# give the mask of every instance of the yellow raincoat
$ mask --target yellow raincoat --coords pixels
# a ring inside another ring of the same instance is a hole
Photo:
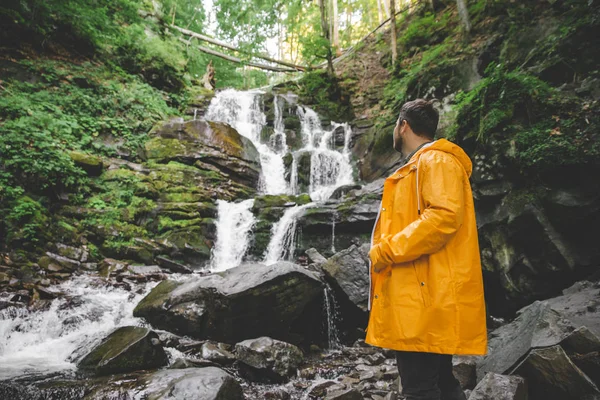
[[[475,213],[469,178],[472,171],[472,164],[464,150],[443,138],[420,149],[409,162],[385,180],[380,212],[373,231],[371,255],[371,272],[370,313],[366,342],[372,345],[395,350],[449,354],[484,355],[487,349],[486,317]],[[375,267],[383,268],[378,274]]]

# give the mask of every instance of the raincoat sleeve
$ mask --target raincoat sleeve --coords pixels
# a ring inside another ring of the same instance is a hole
[[[451,239],[463,222],[464,205],[464,170],[455,157],[448,153],[437,151],[432,151],[422,156],[419,180],[422,182],[421,192],[423,203],[421,216],[397,234],[385,236],[370,252],[371,260],[374,268],[378,269],[387,265],[404,263],[417,259],[423,255],[437,252]]]

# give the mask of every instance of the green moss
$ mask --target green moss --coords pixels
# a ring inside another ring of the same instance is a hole
[[[600,126],[599,108],[596,103],[586,103],[583,108],[580,100],[552,88],[545,82],[534,76],[520,72],[505,72],[501,67],[497,68],[474,89],[457,97],[458,102],[456,123],[449,129],[449,139],[465,143],[473,142],[485,144],[494,139],[513,151],[507,152],[523,168],[541,171],[566,165],[599,164],[600,146],[594,137]]]
[[[165,161],[185,154],[186,150],[185,144],[181,141],[177,139],[167,139],[158,137],[154,137],[145,143],[145,148],[146,156],[148,159],[160,161]]]
[[[143,316],[146,313],[153,310],[162,308],[163,306],[168,300],[172,291],[183,283],[169,280],[165,280],[160,283],[145,297],[138,304],[133,311],[133,315],[137,317]]]

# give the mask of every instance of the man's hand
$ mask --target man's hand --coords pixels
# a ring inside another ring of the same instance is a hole
[[[372,247],[369,253],[370,261],[371,259],[371,264],[375,273],[379,273],[380,272],[386,268],[386,264],[384,264],[380,262],[379,249],[379,245],[377,245]]]

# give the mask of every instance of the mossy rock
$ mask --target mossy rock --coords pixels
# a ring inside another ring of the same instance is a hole
[[[96,156],[81,152],[77,151],[70,151],[69,154],[70,157],[76,165],[80,167],[87,172],[90,176],[99,176],[102,174],[104,166],[101,158]]]
[[[159,368],[168,365],[168,358],[161,345],[157,334],[145,328],[128,326],[118,329],[109,335],[102,343],[97,346],[78,363],[78,367],[85,371],[92,372],[97,375],[107,375],[149,369]]]

